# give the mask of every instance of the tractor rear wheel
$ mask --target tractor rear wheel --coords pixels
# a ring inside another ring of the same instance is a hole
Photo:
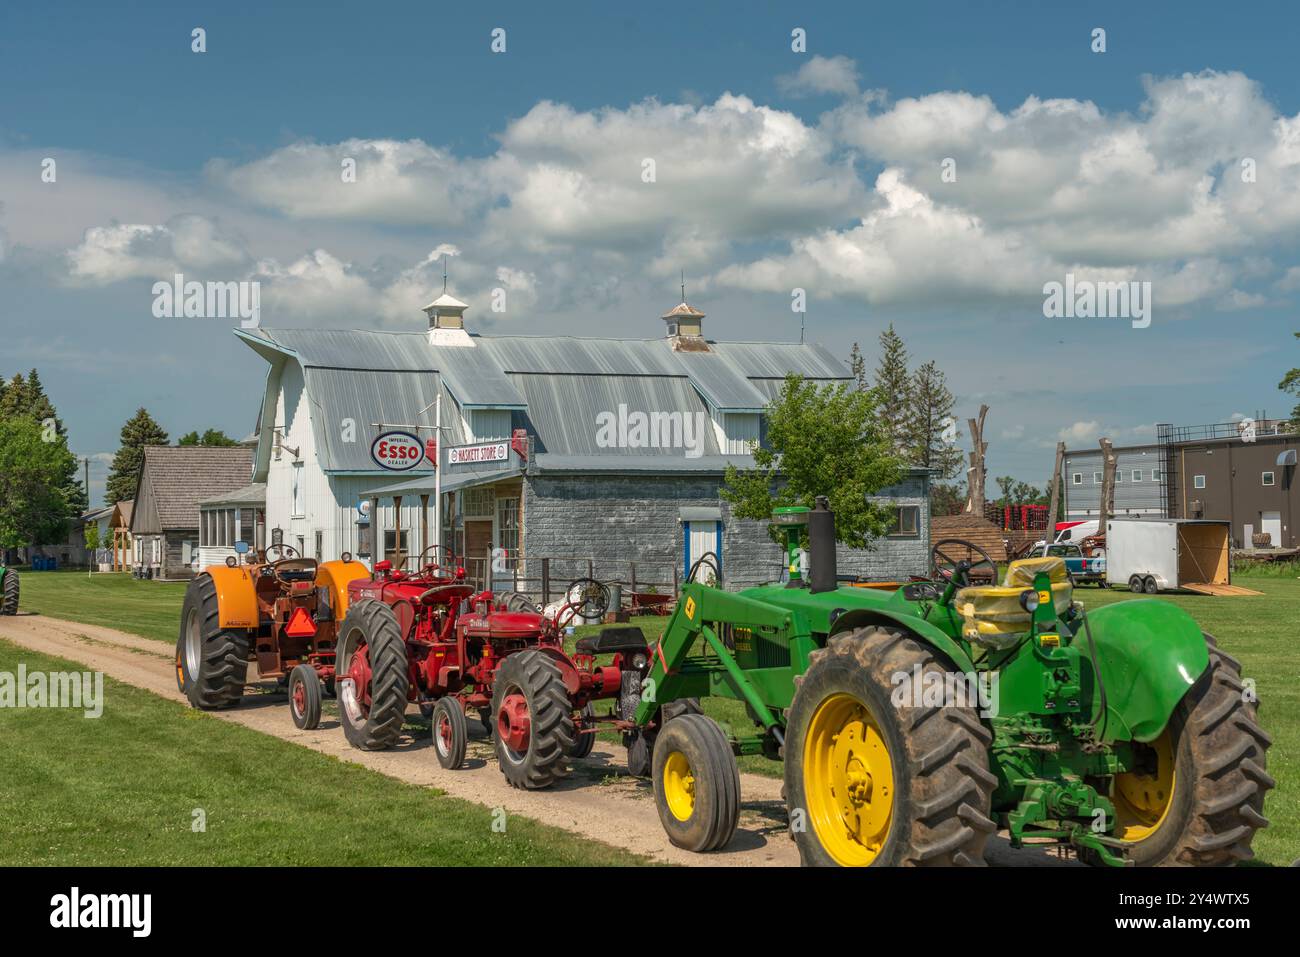
[[[575,730],[575,743],[569,752],[569,757],[579,759],[589,757],[594,747],[596,737],[595,733],[594,708],[590,703],[584,707],[582,714],[584,726],[593,730],[580,732]]]
[[[716,851],[729,844],[737,825],[740,803],[740,789],[737,765],[731,746],[720,726],[712,719],[700,714],[686,713],[667,722],[660,731],[654,745],[653,784],[657,810],[666,833],[674,845],[696,852]]]
[[[1272,741],[1257,723],[1258,702],[1248,695],[1241,680],[1239,662],[1218,649],[1212,637],[1206,636],[1211,664],[1181,701],[1162,736],[1138,750],[1144,766],[1116,776],[1114,801],[1117,813],[1116,835],[1126,842],[1129,859],[1139,866],[1225,866],[1253,857],[1251,846],[1255,831],[1268,825],[1263,815],[1264,794],[1276,784],[1266,771],[1266,752]],[[1081,857],[1091,865],[1100,863],[1094,855],[1085,852]]]
[[[989,812],[996,779],[989,769],[988,749],[993,737],[972,709],[952,701],[941,707],[893,703],[894,675],[942,674],[952,666],[938,660],[931,649],[902,631],[867,626],[832,637],[826,648],[813,652],[787,715],[784,779],[792,833],[805,866],[983,866],[984,844],[996,828]]]
[[[3,572],[3,588],[0,594],[0,615],[12,616],[17,614],[19,599],[19,576],[17,570],[7,567]]]
[[[364,599],[351,605],[344,620],[338,645],[337,695],[341,722],[348,742],[361,750],[384,750],[395,744],[400,737],[408,701],[409,684],[408,659],[401,631],[392,610],[384,603],[371,599]]]
[[[494,677],[492,709],[495,720],[494,743],[501,770],[511,786],[530,790],[544,788],[568,772],[565,759],[575,744],[571,702],[558,665],[549,655],[536,649],[510,654],[498,668]]]
[[[319,726],[322,704],[322,685],[315,669],[310,664],[298,664],[289,675],[288,692],[291,717],[296,727],[302,730],[312,730]]]
[[[181,614],[181,626],[176,649],[176,669],[178,688],[194,708],[219,709],[237,705],[243,694],[252,642],[248,631],[221,629],[219,604],[215,585],[210,575],[203,573],[192,580],[186,591]]]
[[[445,769],[453,770],[458,769],[464,764],[468,733],[464,708],[460,700],[452,696],[446,696],[439,699],[433,706],[431,718],[433,747],[440,765]]]

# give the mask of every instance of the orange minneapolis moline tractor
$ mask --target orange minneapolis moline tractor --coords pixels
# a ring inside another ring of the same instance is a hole
[[[233,556],[223,565],[210,566],[191,581],[184,600],[175,660],[178,688],[195,708],[220,709],[237,705],[243,696],[250,661],[255,662],[260,679],[277,679],[287,685],[291,716],[297,728],[312,729],[319,724],[323,693],[333,693],[336,625],[348,611],[348,583],[369,576],[369,571],[345,552],[341,560],[326,562],[301,557],[291,546],[273,545],[250,558],[247,547],[237,548],[246,563]]]

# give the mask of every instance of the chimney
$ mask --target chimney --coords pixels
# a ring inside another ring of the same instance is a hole
[[[702,332],[702,322],[704,314],[694,309],[684,299],[680,304],[667,312],[661,317],[667,325],[667,335],[674,351],[706,352],[710,350]]]

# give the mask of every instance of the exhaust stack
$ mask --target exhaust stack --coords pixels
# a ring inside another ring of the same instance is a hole
[[[830,510],[828,498],[824,496],[817,496],[814,509],[808,513],[808,550],[810,593],[833,591],[838,587],[838,581],[834,513]]]

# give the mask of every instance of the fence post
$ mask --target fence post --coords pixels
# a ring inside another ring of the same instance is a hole
[[[544,607],[549,604],[550,578],[550,557],[544,557],[541,561],[542,568],[541,575],[542,603]]]
[[[675,596],[680,592],[679,573],[678,567],[674,563],[673,568],[673,595]]]

